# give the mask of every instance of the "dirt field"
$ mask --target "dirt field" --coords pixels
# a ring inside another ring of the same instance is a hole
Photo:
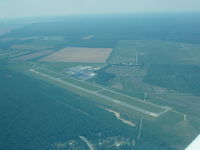
[[[10,46],[15,49],[28,50],[44,50],[50,48],[54,47],[51,45],[43,45],[37,44],[39,45],[33,44],[23,44],[25,45],[21,44],[23,45],[16,45]]]
[[[57,52],[42,59],[39,61],[43,61],[60,62],[90,62],[99,63],[106,62],[107,58],[108,58],[112,51],[112,48],[91,48],[73,47],[67,47]]]
[[[52,50],[44,50],[46,51],[42,51],[30,54],[21,56],[13,59],[11,60],[22,60],[23,61],[28,60],[41,56],[46,55],[54,51]]]

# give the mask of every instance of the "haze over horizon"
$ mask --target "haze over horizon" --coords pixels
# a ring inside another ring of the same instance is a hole
[[[43,16],[61,15],[82,14],[92,14],[115,13],[123,13],[146,12],[161,12],[165,11],[169,12],[196,11],[200,11],[200,0],[170,0],[166,1],[156,0],[103,0],[48,0],[10,0],[0,0],[0,18],[9,18],[20,17]]]

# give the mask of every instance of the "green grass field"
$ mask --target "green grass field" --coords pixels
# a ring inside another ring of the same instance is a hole
[[[138,55],[138,64],[146,64],[144,65],[151,64],[182,64],[180,65],[187,64],[200,64],[200,53],[199,48],[200,50],[200,45],[194,44],[190,44],[171,42],[164,41],[150,40],[147,41],[143,40],[123,40],[118,43],[118,44],[114,50],[109,60],[108,59],[108,63],[135,63],[136,55]]]
[[[18,50],[32,50],[37,51],[41,50],[54,49],[61,46],[61,45],[66,46],[67,40],[55,40],[47,37],[47,39],[46,40],[37,38],[39,39],[26,40],[28,41],[24,40],[25,41],[21,40],[20,39],[21,43],[13,45],[10,47]]]
[[[136,60],[135,60],[137,52],[138,46],[138,45],[137,41],[119,41],[119,42],[116,47],[113,51],[108,61],[108,63],[126,63],[130,62],[135,63]]]
[[[144,80],[144,82],[152,84],[163,87],[167,89],[171,89],[179,92],[188,93],[194,93],[199,94],[200,88],[200,77],[199,79],[200,73],[200,66],[198,65],[151,65],[148,67],[148,71],[146,75],[143,80]]]
[[[146,103],[141,99],[135,98],[124,94],[118,93],[115,92],[110,90],[111,91],[105,90],[100,92],[98,92],[104,95],[108,96],[121,101],[126,102],[131,105],[133,105],[137,107],[141,108],[145,110],[149,110],[147,111],[158,113],[164,111],[164,107],[163,110],[161,107],[153,105]]]
[[[199,56],[200,50],[199,52],[200,45],[194,44],[180,43],[161,41],[122,41],[118,43],[120,48],[118,51],[117,47],[113,52],[113,54],[109,60],[115,59],[114,54],[123,57],[123,59],[128,58],[131,56],[131,48],[126,49],[126,45],[131,45],[132,42],[132,49],[135,49],[134,43],[138,42],[139,51],[140,55],[139,58],[139,62],[144,65],[142,67],[124,66],[117,66],[109,67],[106,71],[110,73],[114,73],[116,76],[115,78],[110,80],[108,85],[112,87],[116,88],[121,91],[126,91],[132,93],[138,97],[144,96],[145,92],[149,93],[149,101],[159,104],[169,106],[178,111],[184,114],[191,115],[191,117],[195,117],[199,116],[199,111],[198,109],[200,104],[198,100],[200,98],[199,93]],[[123,52],[124,49],[126,54],[130,50],[130,55],[125,56],[119,54]],[[133,93],[139,93],[138,96]],[[132,57],[136,57],[134,55]]]

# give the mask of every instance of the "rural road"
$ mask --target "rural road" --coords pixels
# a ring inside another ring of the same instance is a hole
[[[86,143],[90,150],[95,150],[94,146],[84,137],[82,136],[78,136]]]

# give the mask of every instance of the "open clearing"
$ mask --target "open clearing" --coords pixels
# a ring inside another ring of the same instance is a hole
[[[53,50],[44,50],[46,51],[42,51],[30,54],[21,56],[13,59],[11,60],[22,60],[23,61],[32,59],[38,57],[46,55],[53,52]]]
[[[114,114],[116,118],[120,120],[124,123],[130,126],[135,127],[135,124],[130,121],[125,119],[121,117],[121,114],[113,110],[106,108],[104,108],[105,110]]]
[[[22,55],[29,53],[31,52],[29,51],[25,51],[13,50],[15,51],[10,51],[0,52],[0,58],[10,58]]]
[[[11,48],[23,50],[43,50],[48,49],[54,47],[50,45],[43,45],[29,44],[23,44],[21,45],[15,45],[11,46]]]
[[[193,64],[198,65],[200,64],[200,53],[199,48],[200,50],[200,44],[189,44],[185,43],[173,42],[154,40],[121,40],[117,45],[108,61],[108,62],[113,64],[124,63],[133,63],[133,64],[137,62],[139,64],[170,64],[189,65]]]
[[[67,47],[57,52],[42,59],[40,61],[60,62],[92,62],[101,63],[106,62],[107,58],[108,58],[112,51],[112,48],[92,48],[74,47]]]

